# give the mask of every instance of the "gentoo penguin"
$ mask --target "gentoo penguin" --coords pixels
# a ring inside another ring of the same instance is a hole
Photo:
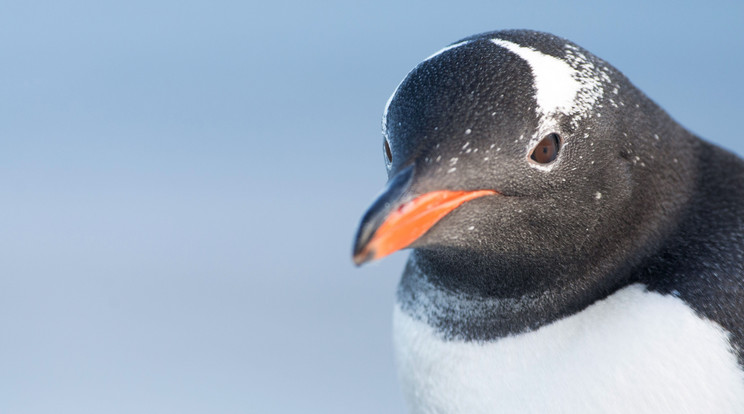
[[[417,65],[398,86],[384,109],[382,146],[389,182],[361,220],[352,255],[358,265],[406,248],[413,248],[399,285],[394,313],[394,340],[402,388],[413,413],[744,413],[744,162],[734,155],[704,141],[683,128],[609,64],[565,39],[539,32],[519,30],[478,34],[449,45]]]

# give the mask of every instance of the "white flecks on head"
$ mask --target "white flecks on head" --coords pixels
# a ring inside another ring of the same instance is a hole
[[[456,171],[456,167],[452,167],[454,168],[450,168],[447,172],[448,174],[451,173],[455,172]]]
[[[576,97],[583,86],[576,74],[578,72],[565,61],[530,48],[521,46],[515,43],[500,39],[490,39],[494,44],[503,47],[516,54],[528,63],[532,71],[536,93],[537,111],[544,116],[559,113],[568,114],[572,112],[577,104]]]
[[[602,193],[600,192],[596,192],[595,196],[595,200],[596,199],[598,200],[602,198]]]
[[[451,166],[452,165],[455,165],[457,163],[458,159],[457,157],[452,157],[449,162]]]
[[[564,48],[565,58],[558,58],[541,52],[503,39],[493,38],[491,42],[514,53],[527,62],[531,69],[534,81],[536,111],[540,119],[538,128],[527,145],[528,153],[545,134],[554,132],[558,124],[558,115],[569,116],[572,127],[576,128],[581,120],[594,116],[602,116],[596,109],[602,106],[599,103],[604,94],[605,84],[610,84],[609,68],[605,66],[599,67],[575,46],[568,43]],[[546,171],[552,169],[556,163],[545,165],[530,163],[532,167]]]
[[[465,150],[470,144],[469,140],[468,142],[467,142],[462,146],[462,150]]]
[[[469,129],[466,129],[464,133],[466,134],[464,135],[468,135],[471,134],[472,130],[468,128]]]

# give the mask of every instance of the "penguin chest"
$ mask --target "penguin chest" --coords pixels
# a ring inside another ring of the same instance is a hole
[[[446,341],[430,326],[409,316],[396,305],[394,316],[394,336],[400,380],[410,409],[415,413],[654,413],[744,413],[744,377],[724,330],[711,321],[700,318],[680,299],[646,291],[642,285],[632,285],[576,314],[545,326],[535,331],[487,342]]]

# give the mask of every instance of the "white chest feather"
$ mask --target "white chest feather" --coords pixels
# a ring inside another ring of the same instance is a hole
[[[443,341],[427,323],[413,319],[396,307],[394,315],[394,338],[402,386],[412,412],[417,413],[705,413],[744,413],[744,378],[724,331],[717,324],[699,317],[678,298],[647,292],[642,285],[632,285],[591,306],[584,311],[531,332],[490,342]]]

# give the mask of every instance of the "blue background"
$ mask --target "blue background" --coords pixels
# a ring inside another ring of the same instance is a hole
[[[740,154],[744,153],[741,128],[744,109],[744,3],[732,1],[693,5],[682,2],[466,2],[302,2],[136,1],[2,2],[0,13],[0,413],[404,413],[393,364],[390,329],[394,291],[406,254],[401,253],[359,270],[350,263],[351,242],[359,217],[385,181],[379,120],[385,102],[401,78],[423,58],[461,37],[498,28],[532,28],[568,37],[613,64],[690,130]]]

